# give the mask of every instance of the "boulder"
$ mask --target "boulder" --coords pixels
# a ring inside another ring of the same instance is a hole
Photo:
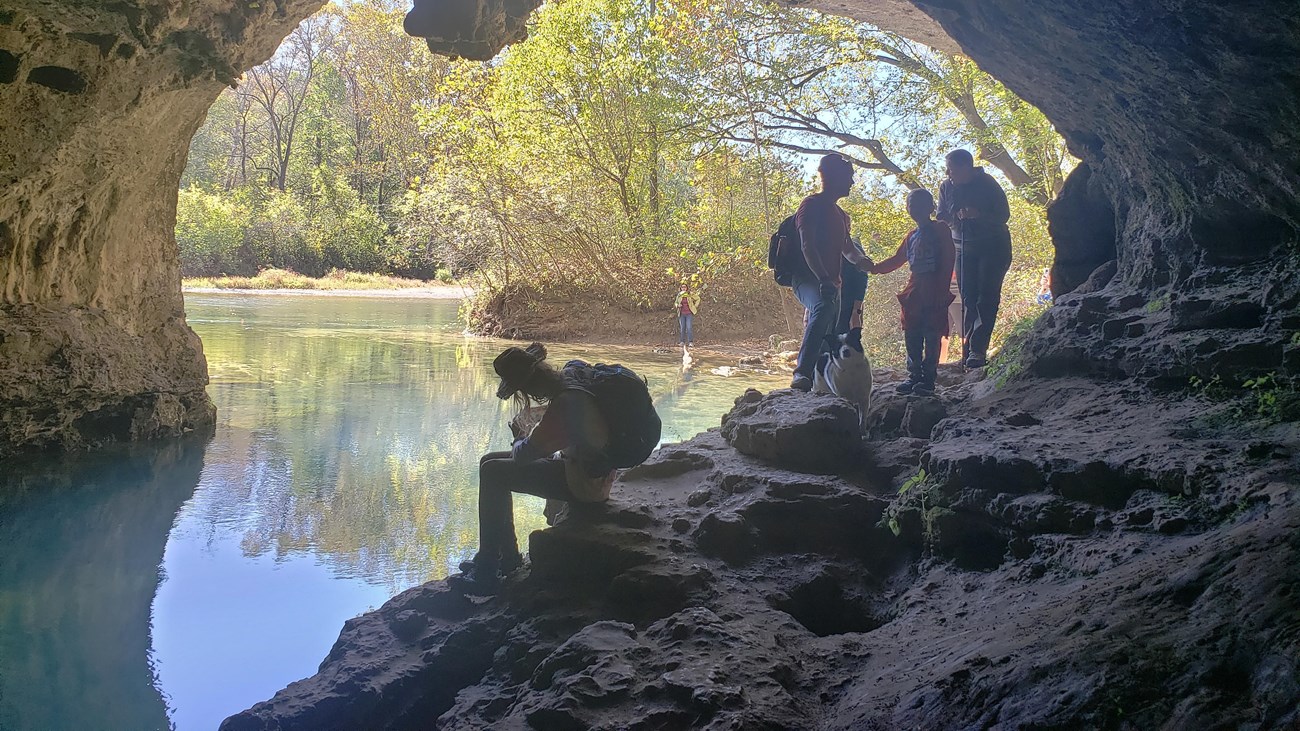
[[[730,445],[740,452],[786,468],[820,474],[832,473],[862,465],[865,456],[856,407],[848,401],[831,396],[810,394],[789,390],[778,390],[760,399],[739,404],[723,418],[722,435]]]

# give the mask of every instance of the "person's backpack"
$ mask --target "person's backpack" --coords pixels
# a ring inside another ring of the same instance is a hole
[[[779,286],[792,286],[794,274],[807,269],[802,250],[800,235],[796,223],[795,215],[791,215],[782,221],[777,230],[771,235],[768,256],[768,266],[772,270],[774,279]]]
[[[590,365],[580,360],[571,360],[563,368],[571,387],[591,394],[610,431],[610,439],[603,455],[609,469],[634,467],[645,461],[659,444],[662,424],[651,399],[646,381],[630,369],[618,364],[609,365],[603,364]]]

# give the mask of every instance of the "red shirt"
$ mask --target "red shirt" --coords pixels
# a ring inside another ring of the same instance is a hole
[[[802,201],[796,213],[796,225],[800,234],[804,255],[810,269],[820,281],[832,283],[837,287],[841,286],[841,262],[849,248],[850,216],[838,206],[834,199],[824,193],[818,193],[809,196]]]
[[[950,282],[953,276],[955,250],[950,230],[943,222],[931,220],[926,223],[933,244],[937,246],[935,271],[924,273],[912,273],[907,284],[897,296],[901,307],[901,317],[903,329],[942,332],[947,329],[947,307],[955,299],[950,290]],[[912,235],[909,231],[894,256],[876,264],[870,271],[874,274],[884,274],[894,271],[907,262],[907,239]]]

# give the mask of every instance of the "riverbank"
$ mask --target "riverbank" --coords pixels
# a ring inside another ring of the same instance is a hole
[[[472,296],[474,292],[469,288],[452,285],[445,285],[392,289],[300,289],[280,288],[276,289],[187,286],[183,284],[182,291],[186,294],[280,295],[327,297],[355,297],[433,299],[464,299]]]
[[[216,291],[299,292],[326,292],[331,293],[416,291],[455,291],[461,296],[471,296],[473,291],[461,286],[451,279],[421,280],[376,273],[356,272],[336,269],[319,278],[284,269],[267,268],[252,276],[192,277],[182,279],[182,286],[185,291],[211,292]]]

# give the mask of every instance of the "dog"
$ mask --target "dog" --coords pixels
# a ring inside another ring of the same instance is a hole
[[[861,328],[854,328],[847,333],[826,336],[830,351],[821,355],[815,368],[813,392],[834,395],[854,403],[859,409],[859,426],[864,427],[871,400],[873,380],[869,361],[864,352],[861,337]]]

